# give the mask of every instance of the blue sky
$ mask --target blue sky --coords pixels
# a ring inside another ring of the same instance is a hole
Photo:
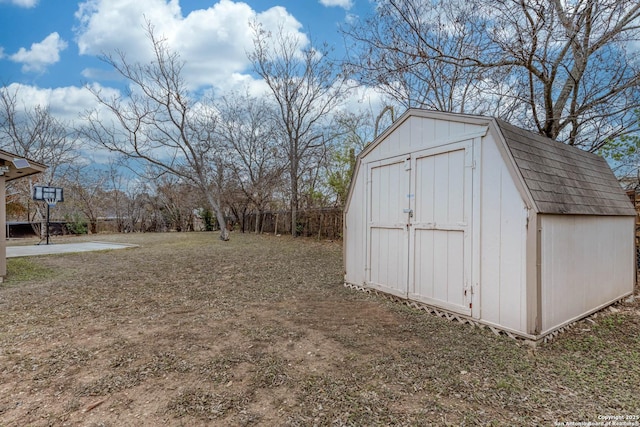
[[[96,58],[101,53],[124,49],[129,57],[143,59],[149,55],[149,44],[144,36],[143,27],[145,17],[151,21],[158,32],[166,37],[171,48],[179,52],[186,65],[185,76],[194,88],[212,87],[219,92],[248,85],[260,85],[251,74],[246,52],[252,48],[248,19],[257,19],[268,29],[282,23],[287,30],[306,40],[310,37],[316,42],[326,42],[335,47],[337,55],[342,55],[343,43],[338,27],[372,12],[372,0],[247,0],[243,2],[228,0],[90,0],[79,1],[59,0],[0,0],[0,87],[18,88],[25,105],[48,104],[54,113],[69,118],[91,105],[92,100],[83,88],[83,84],[95,84],[108,90],[117,90],[118,84],[107,71],[107,67]]]

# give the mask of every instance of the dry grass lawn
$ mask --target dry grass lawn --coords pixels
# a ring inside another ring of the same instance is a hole
[[[101,235],[98,239],[141,244],[137,249],[9,259],[9,279],[0,285],[0,425],[148,426],[167,425],[293,426],[552,425],[556,422],[601,421],[601,416],[640,416],[640,304],[624,303],[582,322],[550,343],[536,349],[490,332],[445,320],[378,297],[342,287],[341,244],[283,237],[233,234],[231,242],[223,243],[212,233]]]

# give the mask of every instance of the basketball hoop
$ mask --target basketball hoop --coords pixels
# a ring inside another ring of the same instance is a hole
[[[39,186],[33,186],[33,200],[38,201],[43,201],[47,204],[46,223],[46,244],[49,245],[49,237],[50,215],[50,208],[55,207],[58,202],[64,202],[63,189],[59,187]]]
[[[54,197],[50,198],[50,197],[43,199],[47,205],[47,206],[51,208],[56,206],[57,202],[57,199]]]

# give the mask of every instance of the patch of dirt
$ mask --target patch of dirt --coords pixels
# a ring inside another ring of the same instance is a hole
[[[580,322],[548,344],[534,349],[517,341],[421,312],[376,296],[346,289],[342,284],[341,243],[279,237],[234,234],[230,242],[220,242],[214,233],[100,235],[98,240],[140,244],[139,248],[9,260],[9,279],[0,286],[0,425],[137,426],[176,425],[290,426],[431,425],[551,425],[555,422],[598,422],[601,415],[640,415],[637,386],[640,382],[640,306],[637,301],[628,301]]]

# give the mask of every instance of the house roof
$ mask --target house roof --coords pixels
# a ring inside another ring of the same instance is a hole
[[[602,215],[636,215],[635,210],[606,161],[601,157],[517,127],[499,119],[494,120],[501,133],[519,171],[540,213],[553,214]]]
[[[46,170],[47,166],[38,162],[13,154],[3,150],[0,150],[0,166],[5,169],[0,171],[5,178],[5,181],[10,181],[16,179],[43,172]]]

